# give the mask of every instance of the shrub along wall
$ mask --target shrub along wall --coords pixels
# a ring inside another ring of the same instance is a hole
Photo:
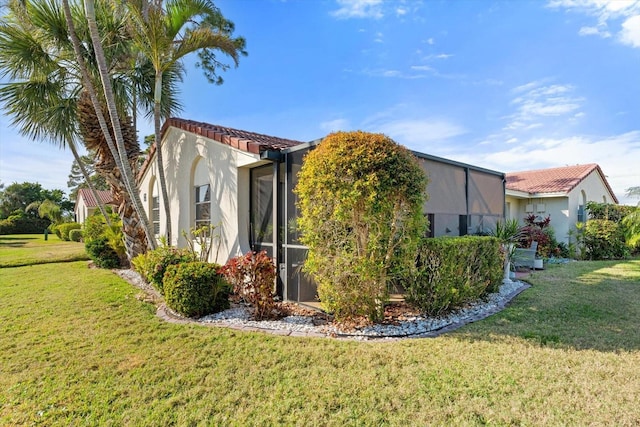
[[[132,260],[133,268],[137,271],[164,296],[163,279],[168,266],[192,262],[196,261],[196,257],[193,253],[186,249],[180,249],[164,245],[155,250],[149,251],[145,254],[141,254]]]
[[[503,260],[498,239],[491,237],[465,236],[463,237],[449,237],[427,238],[422,240],[419,248],[414,276],[406,286],[406,300],[429,315],[439,315],[450,311],[498,290],[503,277]]]
[[[220,266],[204,262],[196,261],[167,266],[163,281],[163,286],[166,304],[172,309],[183,315],[190,317],[198,317],[216,312],[228,307],[231,287],[222,275],[218,273]]]
[[[588,202],[586,206],[589,213],[589,219],[582,230],[581,242],[584,246],[585,253],[583,254],[589,259],[594,260],[627,258],[630,254],[630,248],[627,244],[626,239],[626,229],[623,219],[634,211],[637,207],[604,203]]]
[[[619,222],[603,219],[590,219],[584,228],[583,241],[586,251],[586,255],[590,260],[618,259],[628,257],[630,252],[625,242],[625,235],[623,225]]]

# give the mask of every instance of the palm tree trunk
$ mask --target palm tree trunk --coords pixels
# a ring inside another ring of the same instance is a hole
[[[98,66],[115,138],[117,149],[113,145],[110,134],[94,89],[89,80],[87,89],[90,94],[103,132],[121,174],[121,178],[126,190],[131,199],[134,208],[137,213],[146,236],[149,248],[155,249],[157,245],[146,214],[143,208],[125,147],[110,79],[108,72],[95,17],[94,0],[85,0],[85,11]],[[63,0],[66,4],[68,0]]]
[[[160,125],[162,85],[162,80],[163,76],[162,71],[156,71],[155,78],[154,101],[154,125],[156,152],[157,171],[159,179],[163,202],[166,220],[166,229],[167,241],[170,246],[172,243],[172,231],[170,211],[170,207],[163,164],[162,147],[161,148],[160,134],[161,130]]]
[[[123,182],[123,180],[118,169],[111,169],[110,171],[101,171],[109,183],[116,202],[118,206],[118,213],[122,221],[122,227],[124,242],[128,260],[130,261],[138,255],[146,252],[144,229],[133,205],[132,200]]]
[[[85,88],[89,94],[95,110],[97,118],[114,161],[117,167],[121,171],[125,171],[118,151],[114,145],[99,102],[80,49],[80,41],[77,37],[68,0],[62,0],[65,16],[69,30],[69,34],[73,43],[73,47],[82,75]],[[125,180],[124,184],[122,197],[126,198],[125,193],[132,194],[136,195],[139,203],[134,209],[135,213],[142,212],[141,221],[136,221],[122,217],[123,227],[123,234],[130,236],[132,239],[139,238],[140,233],[133,230],[128,226],[126,232],[124,223],[141,223],[139,226],[143,228],[143,233],[146,237],[147,242],[149,249],[155,249],[157,246],[146,215],[143,209],[139,194],[136,187]],[[144,253],[146,248],[138,249],[134,249],[130,252],[130,248],[137,248],[144,245],[143,243],[131,243],[127,245],[125,237],[125,246],[127,249],[127,256],[131,259],[139,253]],[[87,19],[89,23],[93,22],[94,29],[97,31],[95,23],[95,10],[91,7],[93,20]],[[129,210],[123,209],[118,211],[125,213]],[[122,185],[116,185],[116,188],[123,187]],[[139,241],[144,243],[144,237]],[[102,56],[104,66],[104,52]],[[131,168],[129,167],[130,176],[131,174]],[[129,166],[128,160],[125,164]],[[129,193],[130,189],[135,190]],[[118,197],[117,192],[114,196]],[[93,6],[93,2],[89,5]],[[126,150],[123,150],[126,155]]]

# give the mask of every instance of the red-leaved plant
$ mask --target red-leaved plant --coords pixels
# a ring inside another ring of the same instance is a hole
[[[525,226],[522,229],[523,234],[520,240],[520,247],[529,248],[532,241],[538,241],[537,255],[545,258],[551,256],[552,247],[554,246],[552,237],[550,234],[550,225],[551,219],[549,214],[546,218],[539,217],[534,214],[530,214],[524,217]]]
[[[240,256],[230,259],[225,266],[222,267],[220,271],[225,277],[229,283],[233,285],[233,292],[238,296],[255,308],[254,315],[257,320],[269,318],[274,315],[275,303],[273,296],[274,286],[276,275],[276,269],[272,259],[268,257],[265,251],[257,252],[249,251],[244,256]]]

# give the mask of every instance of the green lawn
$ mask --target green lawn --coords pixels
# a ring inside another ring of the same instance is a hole
[[[89,260],[82,243],[62,241],[54,234],[48,234],[48,240],[44,241],[44,234],[40,235],[0,235],[0,268],[5,267],[12,267],[48,263],[62,262],[84,260]]]
[[[195,325],[167,324],[155,316],[155,307],[136,299],[138,291],[109,271],[88,269],[86,262],[61,263],[0,269],[0,425],[320,425],[639,425],[640,419],[640,260],[621,262],[583,262],[555,267],[532,275],[533,287],[520,295],[506,311],[437,339],[418,339],[390,342],[359,342],[330,339],[283,337]]]

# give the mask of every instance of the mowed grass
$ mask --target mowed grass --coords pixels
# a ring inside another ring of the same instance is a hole
[[[48,240],[44,241],[44,234],[40,235],[0,235],[0,268],[22,266],[38,264],[84,260],[88,260],[89,258],[85,251],[83,243],[71,242],[64,241],[60,239],[54,234],[48,234]]]
[[[638,425],[640,418],[640,260],[624,262],[595,262],[573,263],[533,274],[533,287],[520,295],[508,309],[483,321],[435,339],[418,339],[388,342],[359,342],[330,339],[285,337],[195,325],[167,324],[155,316],[155,307],[136,298],[138,291],[109,271],[88,269],[85,262],[41,265],[0,269],[0,425],[299,425],[304,426],[389,425]]]

